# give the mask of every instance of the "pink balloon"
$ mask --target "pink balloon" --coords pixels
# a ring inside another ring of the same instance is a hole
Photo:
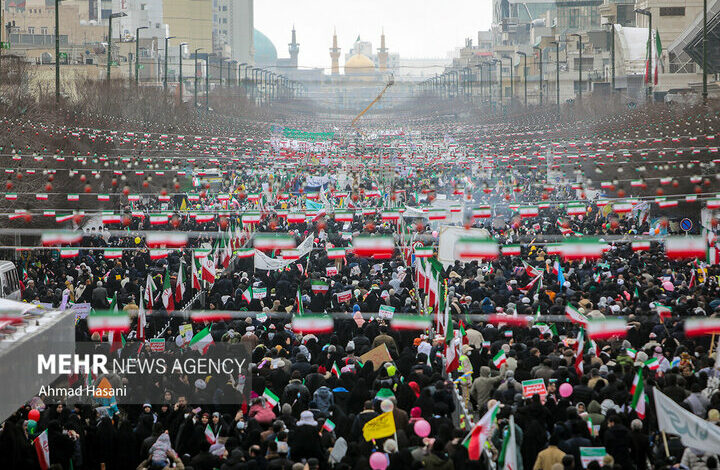
[[[370,456],[369,461],[370,467],[374,470],[384,470],[388,467],[389,463],[387,455],[381,452],[375,452]]]
[[[28,416],[29,420],[38,421],[40,420],[40,413],[37,409],[33,409],[29,412]]]
[[[564,383],[560,385],[559,389],[560,395],[564,398],[568,398],[571,394],[572,396],[573,388],[569,383]]]
[[[671,281],[665,281],[662,286],[663,286],[663,289],[670,292],[674,291],[674,286]]]
[[[414,423],[414,432],[420,437],[427,437],[431,431],[431,426],[426,420],[422,419]]]

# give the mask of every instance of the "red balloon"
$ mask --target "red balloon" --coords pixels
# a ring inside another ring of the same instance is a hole
[[[40,417],[40,413],[37,409],[33,409],[29,412],[28,417],[30,420],[39,421]]]

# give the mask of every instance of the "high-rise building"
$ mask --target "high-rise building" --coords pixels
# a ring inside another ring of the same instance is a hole
[[[213,0],[213,49],[216,54],[232,59],[239,62],[254,63],[254,0]]]
[[[212,0],[173,0],[162,2],[163,19],[167,26],[176,43],[184,42],[188,44],[188,50],[192,51],[198,48],[203,48],[203,53],[213,53],[213,5]]]

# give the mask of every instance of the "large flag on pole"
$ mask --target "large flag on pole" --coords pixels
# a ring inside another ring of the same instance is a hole
[[[146,315],[144,303],[142,300],[143,294],[142,286],[140,289],[140,295],[141,299],[139,303],[137,325],[137,338],[144,341],[145,335],[144,329],[146,325]]]
[[[646,413],[646,401],[647,399],[644,391],[643,368],[640,367],[633,381],[631,392],[633,394],[631,406],[636,412],[641,420],[644,420]]]
[[[152,276],[148,273],[146,281],[145,296],[145,301],[148,308],[153,309],[154,305],[156,289]]]
[[[500,456],[498,460],[498,468],[502,468],[504,470],[518,470],[517,461],[517,447],[515,437],[515,429],[514,416],[510,414],[510,418],[505,430],[504,438]]]
[[[492,408],[488,410],[473,428],[463,441],[462,444],[468,450],[469,460],[479,460],[482,453],[483,447],[490,435],[492,428],[495,424],[496,415],[499,409],[499,403],[496,403]]]
[[[175,295],[175,299],[176,303],[180,304],[183,300],[186,289],[186,271],[183,259],[181,259],[179,267],[177,279],[176,284]]]
[[[172,287],[170,279],[169,267],[166,267],[166,271],[164,276],[162,296],[163,305],[168,312],[174,311],[174,305]]]

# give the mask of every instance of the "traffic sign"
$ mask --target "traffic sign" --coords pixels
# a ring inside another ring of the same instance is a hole
[[[686,232],[688,232],[692,229],[693,225],[692,221],[687,218],[685,218],[681,220],[680,225],[681,229]]]
[[[62,51],[59,55],[60,58],[67,58],[67,53],[63,52]]]
[[[10,43],[8,42],[0,42],[0,49],[10,49]]]

